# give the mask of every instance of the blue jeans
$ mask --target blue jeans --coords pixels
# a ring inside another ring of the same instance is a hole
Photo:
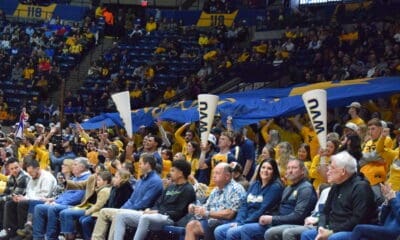
[[[94,227],[96,220],[96,218],[91,216],[83,216],[79,218],[79,222],[82,229],[83,238],[86,240],[90,240]]]
[[[378,225],[360,224],[355,227],[352,232],[351,236],[351,240],[361,240],[386,239],[396,239],[400,234],[400,229],[394,229],[383,226]]]
[[[228,223],[218,226],[214,231],[214,235],[216,240],[240,240],[241,238],[241,229],[243,225],[236,226],[232,227],[232,224],[238,224],[233,222],[234,223]]]
[[[34,213],[34,210],[35,206],[39,204],[43,204],[45,202],[41,200],[29,200],[29,202],[28,215],[29,213],[32,214]]]
[[[258,223],[249,223],[251,224],[246,224],[241,227],[241,240],[254,240],[258,239],[263,240],[265,231],[271,226],[269,225],[262,225]]]
[[[34,240],[44,239],[44,234],[48,240],[58,240],[58,236],[60,231],[59,228],[59,213],[70,206],[64,205],[57,205],[40,204],[35,206],[34,210],[33,223],[33,236]]]
[[[62,210],[60,213],[60,219],[61,229],[61,233],[68,234],[72,234],[76,233],[76,229],[75,226],[77,219],[78,221],[80,217],[85,215],[85,210],[81,209],[69,208],[68,209]]]
[[[338,232],[334,233],[328,237],[328,240],[350,240],[351,234],[353,232],[348,232],[342,231],[344,232]],[[318,233],[316,229],[312,229],[306,231],[301,234],[301,240],[314,240]]]

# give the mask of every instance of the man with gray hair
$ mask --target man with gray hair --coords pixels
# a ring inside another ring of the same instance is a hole
[[[58,217],[60,212],[65,209],[78,204],[81,202],[86,193],[91,191],[90,187],[89,189],[84,190],[80,189],[67,189],[60,195],[56,199],[52,198],[47,199],[44,204],[36,205],[34,209],[33,234],[33,239],[44,239],[45,237],[48,239],[54,239],[58,238],[59,233],[58,222],[59,224]],[[72,172],[74,176],[71,180],[75,182],[86,181],[91,175],[89,170],[89,166],[88,159],[83,157],[74,158],[74,162],[72,166]],[[26,232],[25,235],[30,235],[30,232]],[[92,183],[95,179],[92,176]],[[64,166],[62,164],[62,169]]]
[[[327,176],[328,181],[332,186],[323,210],[319,219],[319,228],[305,231],[301,236],[301,240],[328,239],[345,239],[349,238],[354,227],[358,224],[365,224],[372,223],[376,220],[377,214],[377,207],[374,198],[374,194],[370,186],[368,181],[361,176],[357,174],[357,162],[346,150],[331,157],[331,163],[328,169]]]

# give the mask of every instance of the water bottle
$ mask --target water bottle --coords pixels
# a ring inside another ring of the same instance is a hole
[[[202,205],[200,201],[198,200],[196,200],[195,205],[195,207],[201,207]],[[194,215],[195,219],[199,220],[203,218],[201,217],[203,216],[196,214]]]

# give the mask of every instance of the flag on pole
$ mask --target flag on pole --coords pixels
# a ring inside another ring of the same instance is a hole
[[[15,133],[15,138],[23,138],[24,136],[24,125],[25,123],[28,119],[28,114],[26,112],[26,108],[23,108],[21,113],[20,116],[18,126]]]

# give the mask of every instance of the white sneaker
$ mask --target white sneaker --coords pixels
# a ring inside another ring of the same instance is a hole
[[[0,238],[8,237],[7,236],[8,234],[6,230],[4,229],[3,228],[0,232]]]

